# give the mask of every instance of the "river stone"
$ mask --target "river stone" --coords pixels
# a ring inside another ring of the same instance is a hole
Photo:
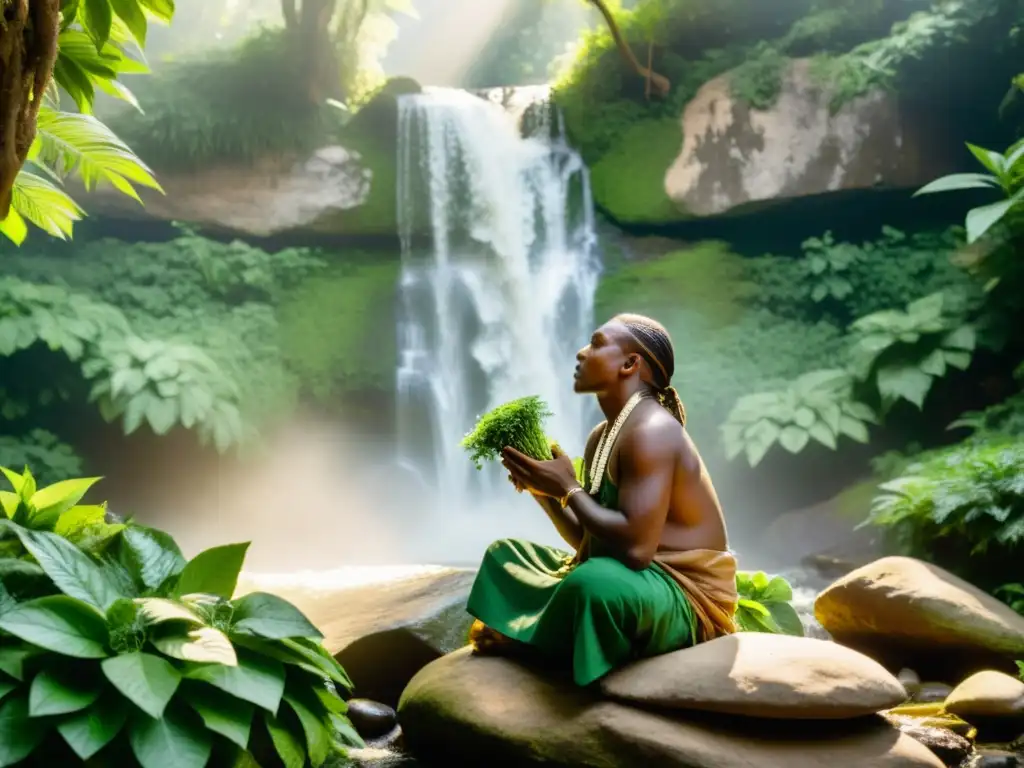
[[[769,110],[756,110],[733,94],[731,72],[708,81],[687,104],[681,118],[683,149],[664,177],[665,193],[681,212],[695,216],[711,216],[761,203],[844,191],[877,188],[913,188],[927,183],[952,167],[948,152],[936,147],[938,134],[925,116],[910,112],[896,94],[879,89],[846,103],[834,114],[831,108],[833,94],[818,81],[808,59],[793,60],[782,78],[780,96]]]
[[[738,633],[675,652],[643,660],[609,674],[600,687],[609,697],[647,707],[696,710],[766,718],[799,719],[840,719],[870,715],[903,703],[908,698],[904,686],[878,663],[863,654],[825,640],[760,633]]]
[[[954,714],[968,721],[980,717],[1011,717],[1024,715],[1024,682],[1000,672],[988,670],[977,673],[956,686],[946,699],[944,707],[947,712]]]
[[[347,715],[358,733],[367,741],[381,738],[391,732],[397,724],[396,714],[393,708],[384,704],[370,700],[353,698],[347,702]]]
[[[569,680],[556,681],[509,659],[473,655],[464,648],[422,668],[403,693],[398,712],[407,747],[418,757],[456,765],[576,767],[627,768],[648,764],[664,768],[808,768],[941,768],[943,764],[924,746],[877,718],[826,722],[809,729],[805,723],[714,716],[692,711],[683,719],[603,699],[597,691],[575,687]]]
[[[1015,670],[1014,659],[1024,657],[1024,618],[995,598],[939,567],[909,557],[885,557],[860,568],[835,582],[819,595],[815,604],[815,617],[836,641],[872,656],[894,671],[910,665],[924,678],[943,682],[956,682],[973,673],[988,668]]]

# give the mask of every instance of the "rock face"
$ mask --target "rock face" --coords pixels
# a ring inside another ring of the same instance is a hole
[[[851,101],[832,115],[830,109],[831,94],[816,81],[810,60],[794,60],[784,76],[781,93],[775,105],[766,111],[756,110],[733,96],[729,73],[707,82],[685,109],[681,119],[684,147],[664,178],[666,194],[681,211],[698,217],[719,214],[758,202],[877,187],[899,188],[920,186],[946,172],[947,166],[934,158],[940,157],[935,127],[922,117],[903,114],[896,96],[878,92]]]
[[[301,229],[316,230],[340,229],[346,215],[366,202],[373,179],[373,173],[363,165],[361,155],[342,146],[326,146],[305,159],[293,162],[269,158],[251,167],[215,166],[187,174],[160,173],[158,179],[166,194],[145,190],[139,191],[146,207],[107,187],[79,196],[83,205],[90,213],[135,218],[154,218],[214,227],[257,236],[268,236]]]
[[[764,718],[801,719],[842,719],[870,715],[903,703],[908,697],[903,685],[875,661],[855,651],[824,640],[757,633],[740,633],[717,639],[680,652],[644,660],[612,673],[602,681],[602,689],[609,697],[646,707],[705,711]]]
[[[955,683],[967,675],[990,666],[1012,672],[1014,658],[1024,658],[1024,618],[996,599],[941,568],[908,557],[886,557],[856,570],[835,582],[818,596],[815,606],[815,617],[838,642],[872,656],[891,669],[911,666],[926,678]]]
[[[632,768],[643,763],[664,768],[772,768],[939,768],[943,765],[927,748],[877,718],[818,724],[808,729],[806,720],[787,730],[785,722],[705,716],[695,712],[676,718],[601,699],[594,692],[559,683],[506,659],[472,656],[467,649],[446,656],[419,671],[400,699],[399,718],[408,747],[416,754],[461,765],[533,766],[593,766],[597,768]]]
[[[261,587],[293,602],[325,635],[324,644],[345,668],[353,682],[356,696],[394,706],[405,686],[422,667],[446,653],[465,645],[471,618],[465,611],[467,597],[475,575],[472,569],[436,568],[416,575],[379,584],[328,591],[296,590]],[[236,596],[260,585],[242,584]]]

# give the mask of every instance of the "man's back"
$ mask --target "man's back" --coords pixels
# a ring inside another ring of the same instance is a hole
[[[660,449],[655,452],[659,457],[648,461],[672,461],[672,478],[668,511],[659,540],[659,551],[680,551],[697,549],[728,550],[728,540],[725,521],[716,492],[696,447],[685,430],[669,412],[652,400],[639,405],[623,426],[608,462],[608,476],[618,486],[620,478],[620,466],[629,465],[638,475],[648,471],[653,474],[661,468],[621,460],[624,453],[628,460],[632,445],[641,437],[647,442],[655,441]],[[599,427],[588,442],[587,465],[592,467],[594,447],[602,431]]]

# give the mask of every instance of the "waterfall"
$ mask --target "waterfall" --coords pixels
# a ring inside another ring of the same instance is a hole
[[[537,394],[547,401],[555,415],[547,421],[548,432],[572,455],[581,454],[586,429],[593,416],[591,400],[572,393],[574,355],[593,329],[593,300],[601,265],[596,255],[592,203],[586,166],[565,140],[559,114],[536,89],[510,104],[460,90],[432,89],[399,99],[398,220],[402,244],[397,384],[400,462],[441,493],[446,505],[478,505],[497,481],[505,482],[502,467],[478,473],[459,444],[481,413],[513,398]]]

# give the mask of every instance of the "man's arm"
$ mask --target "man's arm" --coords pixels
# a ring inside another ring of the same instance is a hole
[[[551,520],[559,534],[574,550],[578,550],[582,540],[584,530],[573,511],[568,507],[562,508],[559,500],[551,497],[534,494],[534,498]],[[597,444],[605,426],[604,422],[593,429],[588,438],[584,453],[584,465],[589,467],[593,459]]]
[[[641,570],[649,565],[656,553],[670,506],[676,455],[682,438],[678,423],[661,420],[653,424],[648,422],[622,435],[618,456],[618,511],[604,508],[585,492],[577,492],[570,497],[568,505],[584,528],[613,548],[618,554],[618,559],[634,570]]]

